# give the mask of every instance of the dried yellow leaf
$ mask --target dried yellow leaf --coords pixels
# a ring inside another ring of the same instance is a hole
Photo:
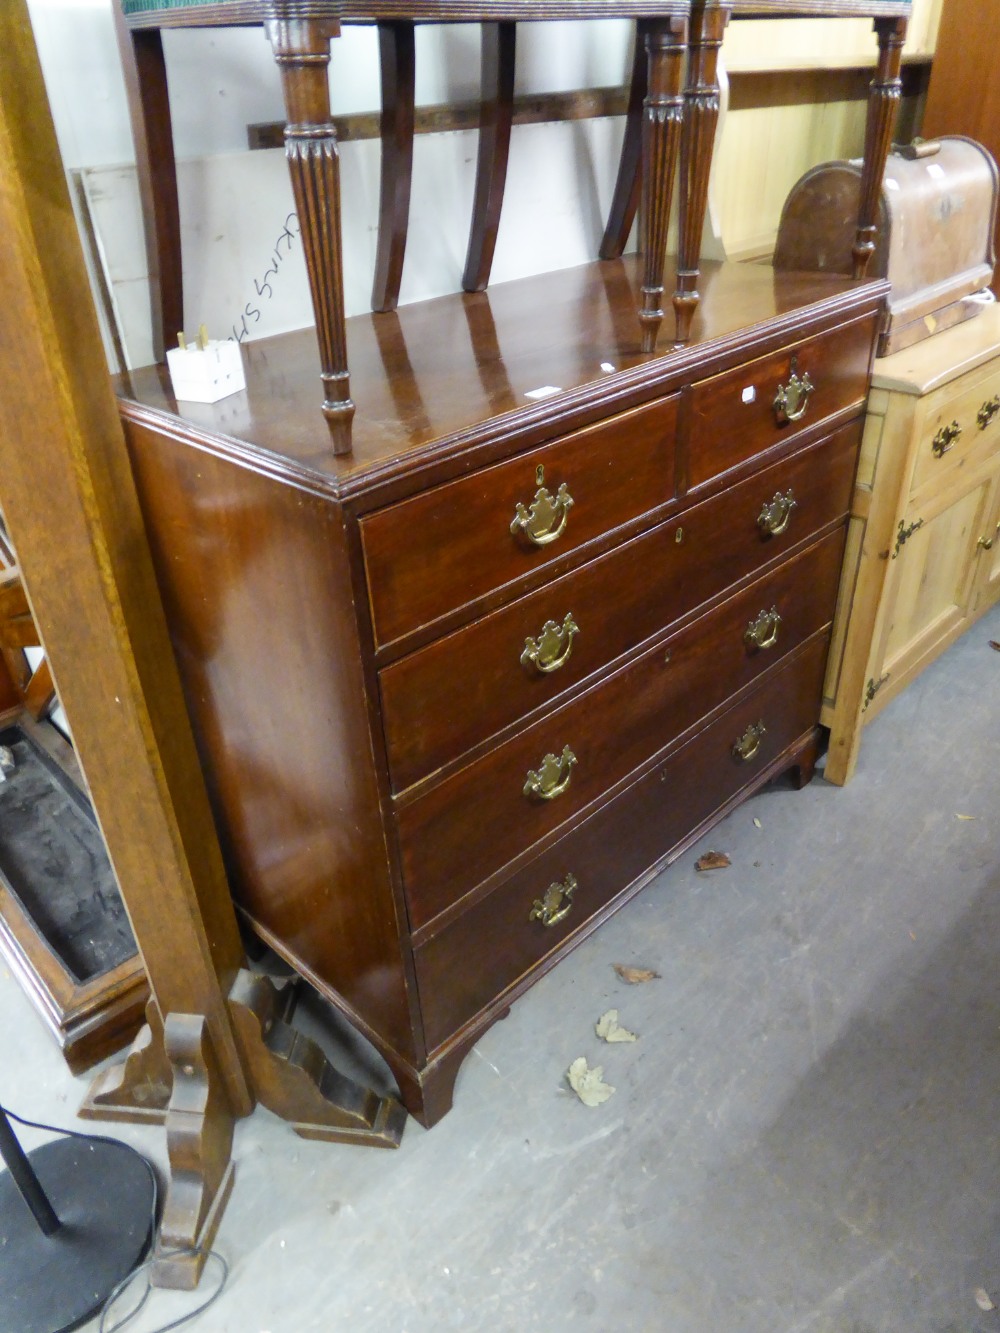
[[[980,1309],[984,1311],[993,1311],[996,1307],[994,1303],[984,1288],[980,1287],[975,1290],[974,1295],[975,1302]]]
[[[622,1027],[618,1021],[618,1009],[610,1009],[601,1016],[594,1027],[597,1036],[608,1043],[629,1042],[634,1042],[638,1040],[637,1035]]]
[[[652,969],[639,968],[621,964],[614,964],[614,970],[623,981],[633,985],[645,983],[655,979],[660,979],[660,974]]]
[[[957,813],[955,817],[959,820],[966,821],[974,821],[977,817],[973,815]]]
[[[593,1107],[602,1104],[614,1094],[615,1088],[603,1081],[603,1070],[601,1066],[589,1067],[585,1057],[579,1057],[572,1063],[567,1072],[567,1078],[570,1086],[584,1104]]]

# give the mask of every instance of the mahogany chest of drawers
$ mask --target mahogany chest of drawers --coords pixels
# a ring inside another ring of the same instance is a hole
[[[255,929],[374,1043],[392,1067],[409,1110],[430,1124],[448,1109],[459,1063],[477,1036],[537,977],[743,796],[786,767],[812,772],[826,659],[883,284],[724,265],[708,274],[691,346],[644,357],[634,322],[637,276],[629,260],[576,269],[348,322],[357,413],[353,456],[335,458],[314,411],[309,331],[248,347],[248,391],[211,407],[176,403],[156,367],[120,385],[122,415],[175,645],[238,902]]]

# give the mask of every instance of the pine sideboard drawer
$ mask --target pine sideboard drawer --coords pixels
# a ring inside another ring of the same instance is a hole
[[[851,495],[859,427],[853,423],[816,445],[773,466],[577,570],[382,669],[380,676],[383,722],[393,788],[398,793],[538,709],[552,705],[569,690],[729,588],[763,570],[805,540],[846,516]],[[551,670],[541,671],[528,650],[539,643],[547,624],[552,625]]]
[[[837,414],[852,407],[860,409],[866,399],[875,320],[870,316],[843,325],[692,385],[687,464],[688,484],[692,489]]]
[[[969,374],[931,395],[923,407],[925,415],[910,482],[910,495],[917,495],[926,485],[935,491],[949,483],[952,469],[976,464],[980,458],[987,460],[995,453],[1000,442],[1000,366],[994,363],[988,367]]]
[[[570,551],[671,500],[675,491],[675,444],[678,397],[674,395],[617,416],[512,459],[448,483],[362,518],[360,527],[376,644],[384,645],[562,557]]]
[[[426,1039],[430,1050],[440,1046],[481,1010],[521,983],[533,969],[554,958],[584,929],[596,924],[612,901],[625,902],[631,884],[696,836],[701,826],[758,781],[768,765],[812,727],[817,717],[828,639],[821,633],[762,680],[758,688],[674,753],[667,760],[415,950],[415,965]]]
[[[650,650],[599,684],[398,810],[401,857],[412,927],[419,928],[520,854],[602,797],[608,790],[702,720],[832,621],[844,539],[843,527]]]

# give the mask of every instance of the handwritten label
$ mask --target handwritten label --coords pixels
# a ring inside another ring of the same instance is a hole
[[[248,300],[237,322],[232,325],[230,339],[240,343],[249,336],[250,328],[260,320],[262,315],[261,304],[272,299],[274,293],[271,281],[272,277],[277,278],[282,263],[287,257],[300,233],[300,229],[297,214],[293,211],[285,219],[282,231],[275,244],[267,267],[261,279],[253,279],[258,304]]]

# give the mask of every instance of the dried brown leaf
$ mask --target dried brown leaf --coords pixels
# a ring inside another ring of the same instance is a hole
[[[975,1302],[980,1309],[984,1311],[991,1311],[997,1308],[984,1288],[980,1287],[975,1290],[974,1295]]]
[[[603,1070],[601,1066],[589,1067],[585,1057],[579,1057],[570,1065],[567,1075],[570,1086],[584,1104],[592,1107],[597,1106],[608,1100],[615,1093],[615,1088],[603,1081]]]
[[[638,968],[621,964],[614,964],[614,969],[620,978],[627,983],[633,985],[645,983],[655,979],[660,979],[660,974],[652,969]]]
[[[699,857],[695,864],[695,870],[700,871],[705,871],[728,867],[732,864],[730,858],[726,853],[710,851]]]
[[[1000,642],[993,640],[989,640],[989,646],[996,651],[1000,652]]]
[[[638,1036],[621,1026],[618,1019],[618,1010],[614,1008],[607,1011],[600,1017],[595,1026],[596,1036],[609,1043],[630,1042],[637,1042]]]

